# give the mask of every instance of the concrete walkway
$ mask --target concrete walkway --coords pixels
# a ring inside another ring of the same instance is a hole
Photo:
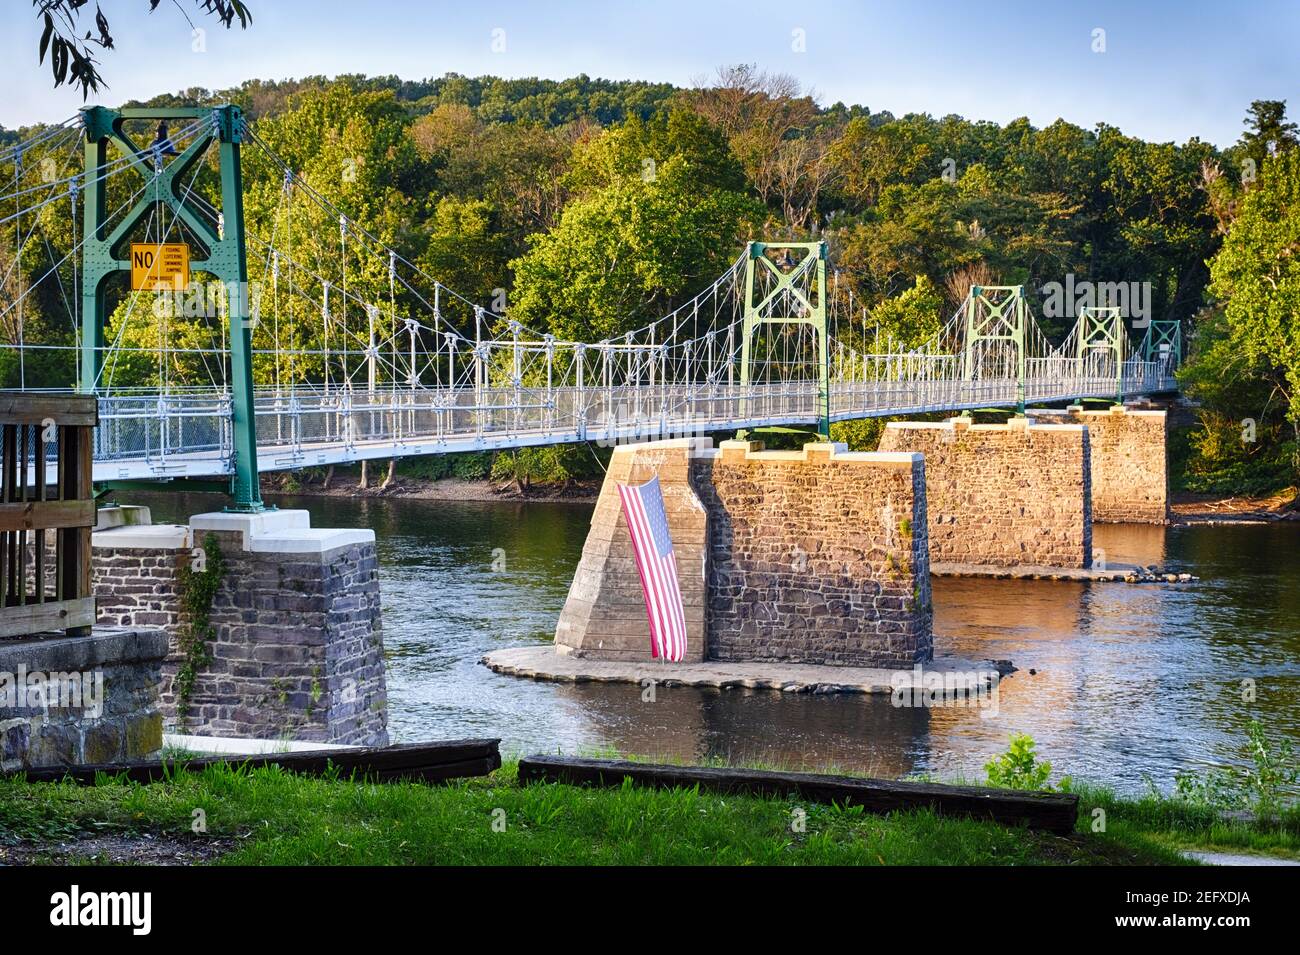
[[[707,662],[683,664],[664,664],[653,662],[595,660],[559,654],[552,646],[533,646],[492,651],[479,661],[497,673],[534,679],[573,683],[637,683],[651,679],[665,686],[767,689],[798,693],[889,694],[899,687],[925,686],[916,679],[931,674],[948,675],[950,685],[965,687],[981,682],[987,685],[997,668],[989,661],[975,661],[952,658],[939,658],[918,671],[771,662]]]
[[[1293,859],[1259,855],[1235,853],[1225,853],[1205,851],[1189,851],[1182,852],[1187,857],[1207,864],[1225,866],[1300,866],[1300,861]]]

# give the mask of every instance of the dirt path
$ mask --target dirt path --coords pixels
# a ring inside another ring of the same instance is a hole
[[[0,842],[0,865],[140,864],[147,865],[191,865],[210,861],[232,850],[236,841],[230,837],[178,836],[153,832],[117,833],[87,833],[83,832],[46,840],[16,840],[12,842]]]

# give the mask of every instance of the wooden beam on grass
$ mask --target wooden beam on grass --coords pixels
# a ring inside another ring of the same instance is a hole
[[[1021,791],[979,787],[910,782],[808,773],[794,773],[732,768],[692,767],[541,755],[521,758],[518,769],[520,784],[547,782],[618,787],[628,778],[635,784],[658,788],[698,788],[702,791],[797,798],[810,802],[863,807],[874,814],[928,808],[940,815],[973,818],[1067,834],[1075,829],[1079,798],[1076,794]]]
[[[341,779],[355,777],[377,782],[416,781],[431,782],[489,774],[500,766],[499,739],[468,739],[444,742],[400,744],[386,747],[307,751],[248,756],[238,755],[211,756],[160,761],[136,761],[105,764],[18,770],[5,775],[24,776],[28,782],[54,782],[70,780],[83,784],[94,784],[99,774],[122,776],[133,782],[148,783],[163,780],[180,772],[200,772],[214,765],[253,769],[274,766],[299,774],[319,776],[335,771]]]

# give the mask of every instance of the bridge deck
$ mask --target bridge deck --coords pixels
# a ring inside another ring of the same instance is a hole
[[[631,389],[475,389],[325,393],[318,390],[258,396],[256,412],[261,472],[382,459],[594,441],[611,444],[775,425],[817,425],[816,385],[800,384],[694,390],[680,386]],[[229,400],[214,393],[134,394],[101,397],[94,466],[95,481],[224,477],[233,473]],[[1016,406],[1017,381],[1003,379],[980,381],[837,382],[831,388],[831,421]],[[1027,381],[1025,399],[1032,404],[1114,396],[1114,379]],[[1172,379],[1135,376],[1125,382],[1125,394],[1149,393],[1173,389]]]

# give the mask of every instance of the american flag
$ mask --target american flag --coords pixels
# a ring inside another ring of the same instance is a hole
[[[628,525],[647,610],[653,657],[679,663],[684,659],[686,647],[686,626],[683,602],[678,583],[675,556],[668,527],[661,487],[657,477],[639,486],[617,484],[623,514]]]

